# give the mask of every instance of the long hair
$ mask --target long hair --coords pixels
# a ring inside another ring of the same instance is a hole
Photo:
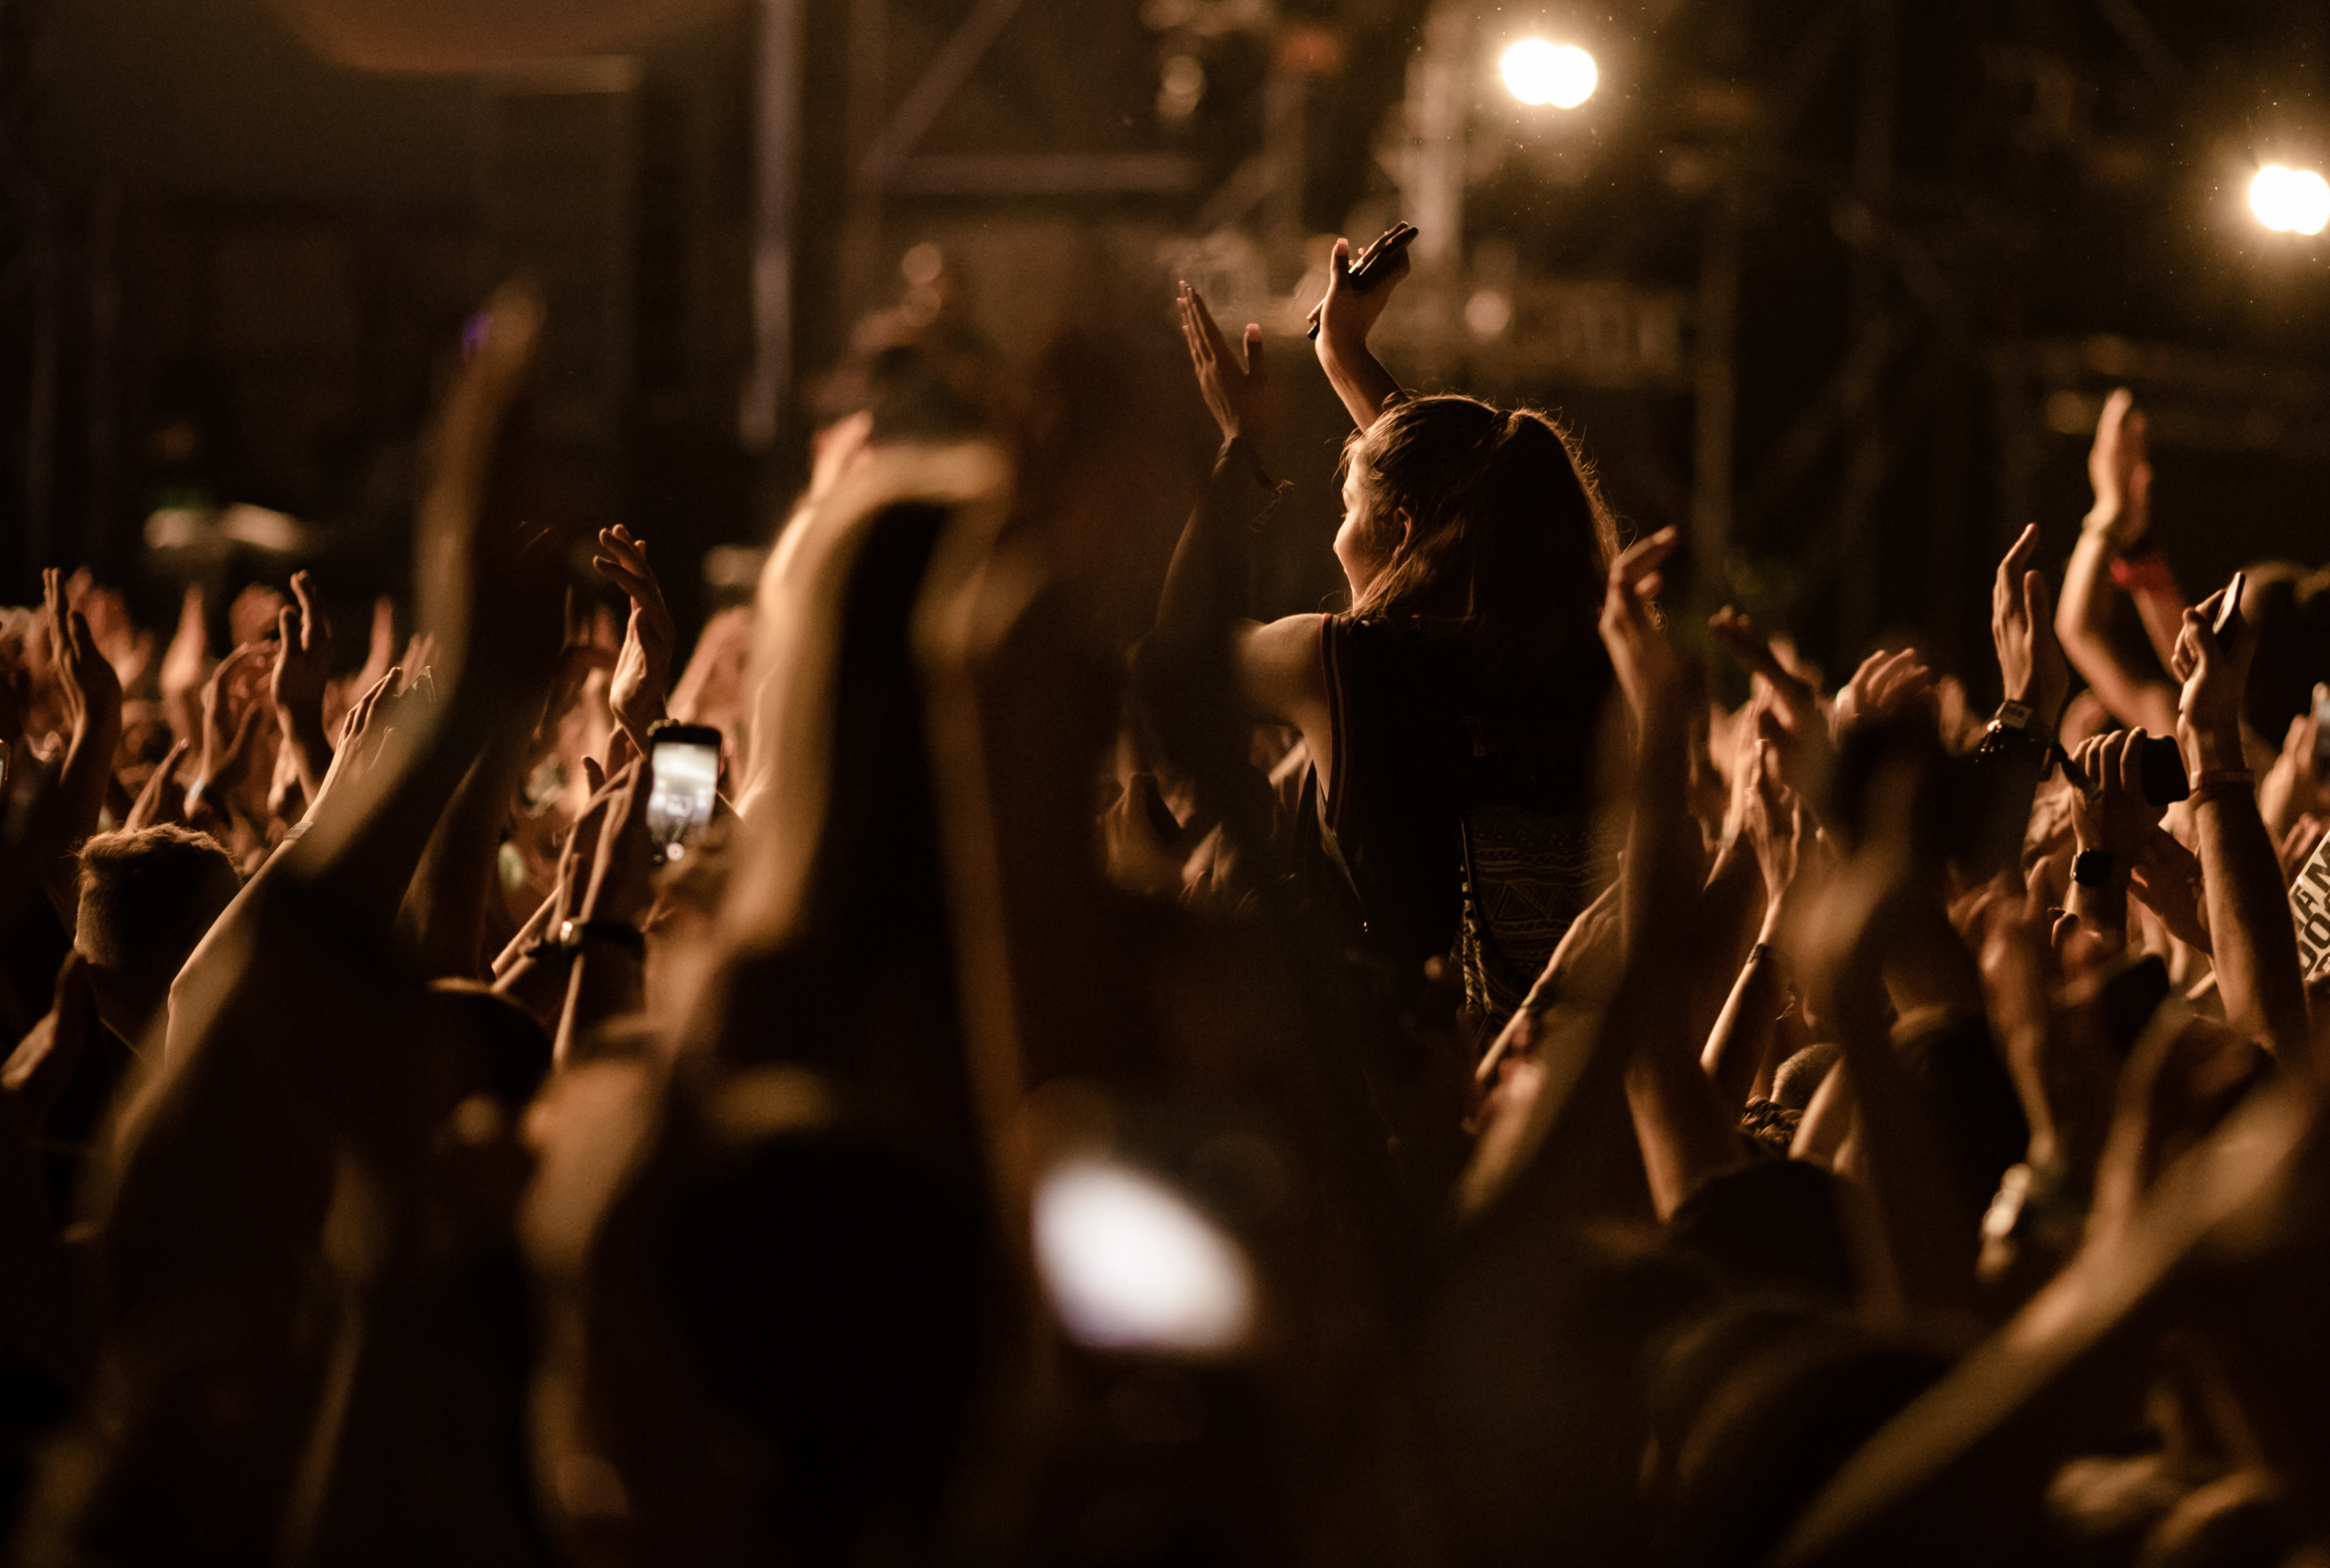
[[[1615,524],[1572,437],[1548,415],[1528,408],[1504,411],[1468,396],[1437,395],[1398,401],[1345,445],[1343,463],[1358,475],[1377,540],[1391,544],[1394,515],[1405,509],[1413,522],[1407,547],[1359,595],[1352,610],[1359,617],[1411,616],[1460,622],[1482,654],[1497,664],[1531,666],[1593,636],[1608,571],[1618,549]]]

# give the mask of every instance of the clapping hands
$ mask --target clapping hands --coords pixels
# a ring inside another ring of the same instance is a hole
[[[1247,323],[1239,346],[1234,347],[1225,338],[1199,292],[1184,281],[1176,298],[1180,324],[1193,363],[1200,392],[1226,439],[1258,440],[1266,433],[1274,412],[1260,326]]]

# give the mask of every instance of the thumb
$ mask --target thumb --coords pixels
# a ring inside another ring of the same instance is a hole
[[[1349,239],[1338,237],[1334,244],[1331,254],[1331,271],[1334,283],[1339,287],[1348,284],[1350,271],[1350,250]]]
[[[596,760],[585,754],[582,762],[589,794],[595,795],[603,789],[605,781],[604,773]]]
[[[1259,376],[1264,374],[1263,332],[1258,324],[1249,322],[1245,328],[1244,344],[1247,373],[1251,375]]]

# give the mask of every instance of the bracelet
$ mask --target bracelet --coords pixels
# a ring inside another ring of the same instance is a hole
[[[645,937],[636,927],[626,921],[604,919],[576,920],[563,921],[559,929],[558,943],[570,956],[579,956],[585,944],[593,941],[606,942],[620,948],[637,961],[643,961],[646,954]]]
[[[2166,591],[2174,590],[2174,576],[2164,553],[2155,550],[2116,558],[2110,562],[2109,571],[2113,582],[2123,590],[2133,591],[2142,590]]]
[[[2231,794],[2254,790],[2254,778],[2250,770],[2246,769],[2205,770],[2195,778],[2188,798],[2195,809],[2211,801]]]

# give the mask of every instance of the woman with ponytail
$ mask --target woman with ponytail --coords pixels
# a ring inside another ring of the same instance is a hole
[[[1339,241],[1317,342],[1319,360],[1357,424],[1341,460],[1344,515],[1333,546],[1351,592],[1349,611],[1238,621],[1251,522],[1272,493],[1255,450],[1271,408],[1259,327],[1247,325],[1241,354],[1224,338],[1200,296],[1184,284],[1179,304],[1200,386],[1226,439],[1209,485],[1177,552],[1151,643],[1196,646],[1228,628],[1234,669],[1252,718],[1298,727],[1313,761],[1297,824],[1297,867],[1368,952],[1414,975],[1434,956],[1460,959],[1469,1004],[1495,1025],[1514,1009],[1570,922],[1599,893],[1613,867],[1593,815],[1596,739],[1613,677],[1596,626],[1616,539],[1615,525],[1573,439],[1548,416],[1454,395],[1407,396],[1367,348],[1367,335],[1407,261],[1365,295],[1350,288],[1348,243]]]

